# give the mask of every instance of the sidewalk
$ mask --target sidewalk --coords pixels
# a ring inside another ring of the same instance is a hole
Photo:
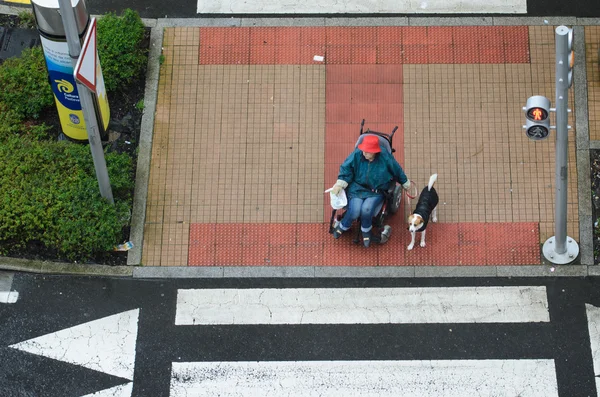
[[[388,26],[174,27],[165,26],[153,125],[146,201],[136,187],[136,206],[145,208],[142,251],[130,255],[130,263],[151,266],[491,266],[543,264],[539,245],[554,234],[554,138],[536,142],[528,140],[520,126],[525,122],[522,107],[529,95],[544,95],[554,101],[554,27],[548,26]],[[408,176],[422,189],[431,173],[439,173],[436,187],[440,196],[439,222],[428,229],[427,247],[406,251],[410,236],[405,227],[404,207],[391,219],[392,238],[386,245],[368,248],[352,244],[350,235],[336,241],[327,233],[330,209],[324,190],[335,182],[339,166],[355,144],[363,117],[370,129],[389,133],[397,124],[393,147]],[[579,213],[591,213],[591,207],[582,211],[580,195],[589,190],[589,158],[587,180],[582,177],[575,150],[600,139],[600,95],[597,54],[600,26],[585,26],[575,32],[585,33],[588,85],[589,137],[580,144],[578,130],[569,135],[568,236],[580,241]],[[574,119],[577,101],[572,88],[568,96],[573,117],[569,123],[578,129],[583,121]],[[588,264],[592,248],[582,244],[582,264]],[[323,62],[313,60],[315,55],[324,56]],[[585,85],[576,79],[575,90]]]

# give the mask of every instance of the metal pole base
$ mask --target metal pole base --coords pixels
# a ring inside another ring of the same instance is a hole
[[[545,259],[554,264],[567,264],[572,262],[578,257],[579,251],[579,247],[576,241],[572,238],[568,236],[566,238],[566,252],[562,254],[555,253],[555,236],[551,236],[545,243],[544,242],[542,251]]]

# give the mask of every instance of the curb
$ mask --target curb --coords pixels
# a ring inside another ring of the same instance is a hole
[[[480,278],[545,277],[577,277],[600,276],[599,266],[571,265],[478,266],[384,266],[377,267],[321,266],[221,266],[199,267],[162,267],[116,266],[62,263],[0,257],[0,271],[5,271],[52,275],[68,275],[110,277],[124,277],[138,279],[180,279],[265,278],[426,278],[465,278],[476,277]]]
[[[40,261],[16,258],[0,257],[0,270],[40,274],[57,275],[76,275],[95,276],[118,277],[129,277],[133,276],[133,267],[127,266],[94,265],[73,263],[62,263],[47,261]]]

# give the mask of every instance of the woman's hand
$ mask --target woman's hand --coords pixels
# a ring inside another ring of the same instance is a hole
[[[411,186],[411,184],[410,180],[408,180],[403,184],[402,185],[403,189],[405,190],[409,190]]]
[[[338,179],[335,184],[331,188],[326,190],[325,193],[331,192],[336,196],[340,194],[342,190],[344,190],[348,185],[348,183],[343,180],[339,179]]]
[[[342,187],[336,184],[331,188],[331,192],[336,196],[340,194],[340,193],[343,189]]]

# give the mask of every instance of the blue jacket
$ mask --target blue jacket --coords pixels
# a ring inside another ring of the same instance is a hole
[[[397,181],[401,184],[406,183],[408,179],[403,170],[392,154],[384,150],[376,155],[373,161],[370,162],[364,158],[361,150],[355,149],[346,159],[340,167],[338,178],[348,183],[346,190],[347,195],[351,198],[366,198],[380,195]]]

